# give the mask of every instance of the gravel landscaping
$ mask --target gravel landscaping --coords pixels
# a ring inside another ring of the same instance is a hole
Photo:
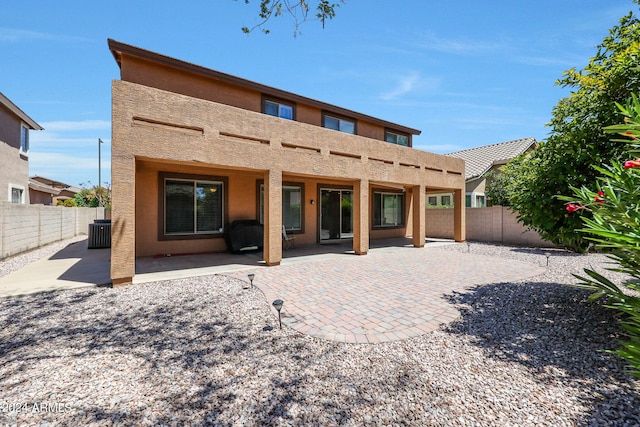
[[[620,337],[612,313],[595,303],[586,302],[587,292],[558,284],[574,282],[571,273],[580,273],[585,266],[602,269],[605,257],[552,251],[547,272],[526,282],[492,284],[445,296],[460,312],[459,319],[434,332],[412,339],[374,345],[336,343],[308,337],[285,328],[279,331],[276,317],[259,289],[244,289],[245,282],[226,276],[208,276],[130,286],[116,289],[98,288],[54,292],[0,300],[0,424],[129,425],[280,425],[567,426],[640,425],[640,382],[625,374],[623,361],[603,350],[615,348]],[[470,252],[546,265],[545,250],[472,243]],[[467,253],[467,244],[454,244],[436,250]],[[0,274],[18,264],[15,258],[0,263]]]

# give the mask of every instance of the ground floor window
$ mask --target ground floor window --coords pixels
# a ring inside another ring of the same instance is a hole
[[[404,223],[404,194],[400,193],[394,193],[374,192],[373,203],[373,227],[391,227],[402,226]]]
[[[18,204],[24,204],[25,202],[25,189],[24,187],[12,185],[10,183],[9,188],[9,200],[11,203]]]
[[[224,209],[223,195],[224,187],[223,182],[180,179],[165,179],[164,186],[164,234],[169,235],[215,234],[224,232]]]
[[[479,208],[486,207],[486,198],[484,194],[480,193],[476,193],[472,192],[473,193],[467,193],[465,197],[465,206],[468,208]]]
[[[303,205],[303,185],[283,185],[282,190],[282,220],[286,230],[289,231],[302,231],[303,217],[302,211]],[[264,224],[264,184],[260,184],[259,213],[260,224]]]

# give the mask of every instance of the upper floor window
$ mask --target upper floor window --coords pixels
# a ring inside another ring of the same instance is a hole
[[[391,143],[403,146],[409,146],[409,135],[399,133],[390,131],[386,130],[388,131],[385,131],[385,141]]]
[[[323,127],[351,134],[356,134],[356,125],[355,121],[328,115],[323,115]]]
[[[286,119],[290,120],[294,120],[294,106],[292,105],[283,103],[279,101],[265,99],[263,102],[263,111],[265,114]]]
[[[21,126],[21,144],[20,151],[26,154],[29,150],[29,130],[25,125]]]

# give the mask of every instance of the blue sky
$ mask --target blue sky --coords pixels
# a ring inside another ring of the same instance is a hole
[[[272,34],[243,34],[239,28],[256,24],[258,0],[245,5],[243,0],[171,1],[122,1],[94,2],[63,0],[54,2],[25,0],[5,2],[0,13],[0,51],[4,60],[0,72],[0,90],[46,130],[31,132],[30,174],[43,176],[73,185],[98,182],[98,138],[102,138],[102,180],[110,183],[111,105],[111,80],[119,78],[119,70],[106,45],[109,38],[421,130],[422,134],[414,138],[415,148],[442,153],[526,137],[545,140],[552,108],[569,90],[553,85],[566,69],[585,66],[606,33],[624,15],[639,8],[630,0],[542,0],[534,1],[494,0],[477,1],[405,0],[398,2],[371,0],[349,0],[338,9],[337,16],[322,29],[318,22],[303,23],[299,36],[293,37],[293,22],[285,16],[267,24]]]

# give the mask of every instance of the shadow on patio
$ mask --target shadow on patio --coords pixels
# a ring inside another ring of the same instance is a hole
[[[133,283],[142,283],[154,281],[232,272],[255,268],[265,265],[262,251],[253,251],[239,254],[225,253],[217,253],[136,258],[136,275]],[[345,240],[341,242],[306,245],[297,245],[292,249],[283,250],[282,265],[313,259],[321,256],[334,256],[353,255],[352,240]],[[374,250],[383,248],[412,246],[412,238],[390,238],[386,239],[378,239],[370,241],[370,249]],[[426,245],[431,246],[454,243],[452,240],[434,239],[426,239]]]

